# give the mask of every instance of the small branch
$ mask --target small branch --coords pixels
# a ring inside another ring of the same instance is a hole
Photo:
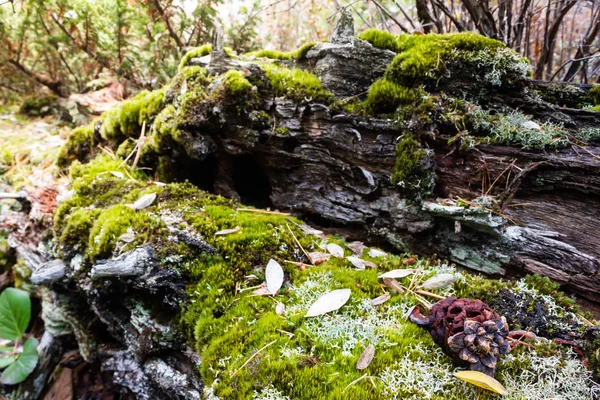
[[[291,229],[288,223],[286,221],[286,226],[293,238],[296,243],[300,248],[305,255],[309,261],[310,263],[314,265],[311,259],[311,258],[304,248],[302,246]]]
[[[286,216],[290,216],[293,214],[288,213],[266,210],[256,209],[242,208],[238,208],[237,211],[248,212],[261,213],[265,214],[278,215]]]

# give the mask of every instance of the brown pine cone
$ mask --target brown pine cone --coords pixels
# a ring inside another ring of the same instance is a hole
[[[499,355],[507,353],[510,349],[507,337],[509,331],[505,318],[500,316],[486,304],[481,301],[464,298],[458,299],[451,297],[443,300],[433,305],[429,318],[425,318],[420,314],[420,310],[416,307],[411,316],[411,321],[428,328],[435,342],[443,348],[445,352],[459,362],[468,363],[471,370],[479,371],[493,377]]]

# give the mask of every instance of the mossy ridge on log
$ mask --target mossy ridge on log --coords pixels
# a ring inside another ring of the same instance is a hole
[[[461,264],[489,273],[503,274],[512,269],[547,274],[583,296],[598,302],[596,233],[584,223],[585,232],[570,232],[564,242],[548,238],[571,226],[564,220],[573,208],[578,220],[590,201],[587,194],[600,193],[595,177],[597,147],[593,144],[600,136],[599,114],[587,109],[564,108],[548,101],[551,97],[568,99],[568,105],[591,106],[590,87],[561,86],[567,95],[538,96],[544,85],[526,80],[526,62],[499,42],[468,33],[445,35],[407,35],[395,37],[372,31],[362,39],[350,37],[311,46],[301,63],[229,58],[222,73],[212,74],[206,47],[188,60],[165,90],[162,111],[149,104],[127,106],[133,110],[157,110],[156,115],[147,111],[147,137],[139,164],[154,169],[163,181],[189,179],[200,187],[229,197],[321,216],[338,223],[361,226],[400,249],[439,254]],[[372,54],[382,75],[369,78],[369,91],[342,98],[333,94],[349,76],[334,76],[337,70],[323,71],[327,65],[338,65],[335,57],[352,57],[354,67],[360,54]],[[532,193],[546,205],[561,204],[560,188],[574,193],[572,201],[562,208],[525,218],[533,228],[515,226],[527,209],[507,208],[523,196],[523,204]],[[452,213],[444,204],[432,205],[428,199],[458,197],[465,199]],[[253,87],[241,96],[232,96],[227,85],[246,81]],[[129,125],[135,130],[127,135],[133,139],[140,134],[141,113],[134,113]],[[246,183],[254,178],[259,189],[253,190]],[[581,153],[572,143],[592,149]],[[142,101],[162,98],[145,94]],[[226,81],[227,74],[241,78]],[[349,49],[361,49],[353,57]],[[480,218],[471,218],[473,212],[482,214]],[[82,154],[64,155],[67,160]]]
[[[56,235],[65,263],[72,265],[73,258],[84,261],[66,275],[83,283],[93,264],[99,266],[97,257],[124,254],[143,245],[150,245],[162,270],[175,272],[186,284],[187,299],[180,304],[180,321],[176,315],[160,321],[174,331],[168,334],[176,339],[178,330],[201,357],[200,371],[206,387],[205,395],[229,399],[246,399],[271,393],[296,399],[329,398],[364,399],[397,397],[408,398],[463,399],[476,394],[476,390],[452,378],[453,364],[432,341],[428,333],[405,319],[405,314],[418,300],[412,296],[393,295],[389,301],[376,308],[368,302],[382,293],[377,276],[385,271],[400,268],[415,268],[422,272],[420,281],[440,273],[455,273],[457,278],[453,287],[439,291],[440,295],[466,296],[492,302],[500,293],[512,293],[524,308],[521,314],[499,307],[516,329],[529,322],[530,312],[542,312],[545,319],[537,319],[534,328],[539,334],[568,332],[583,337],[585,329],[573,314],[572,303],[548,280],[531,279],[517,283],[492,280],[458,271],[448,264],[426,259],[408,260],[405,256],[389,254],[385,257],[362,257],[378,264],[378,269],[356,270],[347,260],[335,258],[303,271],[283,260],[300,261],[304,257],[290,233],[290,228],[307,251],[319,250],[324,243],[318,238],[305,234],[296,226],[302,222],[282,215],[245,211],[235,202],[207,194],[188,184],[155,185],[142,173],[126,169],[136,180],[114,173],[122,161],[102,155],[85,165],[75,163],[71,169],[73,197],[61,204],[55,215]],[[543,341],[530,348],[524,346],[499,361],[497,377],[511,390],[510,398],[520,399],[546,395],[542,390],[555,390],[554,395],[585,396],[589,389],[588,376],[582,364],[564,348]],[[338,288],[352,289],[351,301],[333,315],[309,319],[302,315],[319,296]],[[265,264],[271,258],[281,261],[287,279],[280,294],[274,298],[253,295],[249,289],[263,281]],[[140,292],[127,290],[119,305],[158,314],[162,297],[149,298]],[[111,279],[96,277],[92,282],[96,309],[108,313],[115,305],[97,303],[117,288],[113,284],[128,285],[126,278],[119,278],[110,286]],[[368,344],[376,346],[376,355],[366,372],[379,378],[372,383],[365,379],[345,389],[365,373],[356,369],[356,361]],[[165,342],[157,332],[135,348],[147,357],[164,350]],[[125,206],[143,194],[157,193],[155,202],[143,210],[135,211]],[[174,239],[183,233],[189,238],[208,243],[218,254],[208,255],[190,241]],[[525,380],[523,370],[535,371],[536,381]],[[276,302],[285,303],[284,315],[275,314]],[[237,227],[239,231],[219,237],[214,233]],[[548,374],[549,364],[560,362],[564,368],[555,370]],[[329,237],[327,241],[339,243],[351,255],[343,240]],[[65,235],[76,226],[80,227],[78,235]],[[97,248],[102,244],[107,251],[98,255]],[[81,221],[87,210],[91,211],[86,222]],[[122,238],[130,230],[133,240]],[[401,281],[408,285],[410,276]]]

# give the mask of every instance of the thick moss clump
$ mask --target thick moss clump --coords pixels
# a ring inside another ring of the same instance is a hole
[[[398,53],[398,41],[399,37],[390,33],[386,31],[382,31],[375,29],[369,29],[356,36],[360,39],[367,41],[376,47],[393,51]]]
[[[38,96],[33,96],[25,99],[21,105],[19,109],[19,114],[34,117],[42,117],[53,114],[57,111],[57,105],[56,103],[58,99],[55,95],[42,95]]]
[[[212,46],[209,44],[205,44],[195,48],[187,52],[182,58],[179,65],[180,72],[182,68],[186,67],[189,62],[192,58],[196,58],[205,56],[209,54],[212,50]]]
[[[598,85],[595,85],[591,88],[589,93],[592,99],[594,105],[593,109],[599,111],[600,111],[600,84],[596,84]]]
[[[475,79],[486,85],[499,86],[505,83],[525,78],[529,70],[529,62],[500,42],[480,35],[468,32],[448,34],[406,35],[400,35],[396,40],[396,50],[398,54],[388,68],[385,78],[408,87],[420,84],[426,84],[436,86],[458,76]],[[385,42],[391,42],[389,37]]]
[[[428,165],[428,153],[422,146],[419,141],[414,138],[410,132],[406,131],[404,135],[398,139],[396,147],[396,159],[394,168],[391,177],[391,181],[405,192],[408,197],[418,201],[431,192],[434,185],[434,177],[431,166]]]
[[[94,129],[95,123],[88,124],[89,125],[73,129],[68,135],[66,144],[61,149],[57,161],[57,165],[62,168],[66,167],[74,160],[84,161],[89,160],[89,158],[92,153],[95,146]]]
[[[367,99],[364,104],[367,112],[375,114],[388,113],[392,113],[401,105],[418,105],[426,94],[421,88],[411,89],[388,80],[382,79],[372,84],[369,90]]]
[[[136,138],[140,136],[143,123],[145,122],[148,128],[153,119],[162,109],[164,105],[165,89],[150,92],[144,91],[103,114],[101,118],[102,122],[101,135],[105,140],[118,143],[129,137]]]
[[[302,61],[306,59],[306,55],[310,49],[316,45],[316,42],[311,42],[305,44],[299,48],[293,51],[285,52],[278,51],[274,50],[261,50],[250,53],[246,55],[250,57],[263,58],[261,57],[277,60],[289,60]]]
[[[307,101],[329,102],[333,100],[334,96],[332,93],[323,88],[318,77],[311,73],[297,68],[288,68],[279,66],[272,64],[263,63],[261,66],[265,71],[274,91],[276,96],[283,96],[298,102]]]

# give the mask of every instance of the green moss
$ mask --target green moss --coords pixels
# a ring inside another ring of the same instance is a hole
[[[594,105],[596,106],[600,106],[600,84],[597,84],[592,87],[589,92],[590,96],[592,99]]]
[[[372,113],[390,113],[395,111],[400,105],[414,105],[420,103],[422,98],[426,95],[422,89],[413,89],[405,87],[388,80],[382,79],[373,83],[369,89],[368,96],[365,105],[367,112]]]
[[[34,96],[26,98],[22,103],[19,109],[19,114],[34,117],[43,117],[51,114],[55,112],[56,108],[56,103],[58,99],[55,95],[42,95],[38,96]]]
[[[263,63],[261,66],[265,71],[272,85],[274,93],[278,96],[283,96],[295,101],[315,101],[328,102],[333,100],[334,95],[323,88],[319,79],[313,74],[307,71],[295,68],[290,69],[272,64]]]
[[[4,233],[0,232],[0,273],[3,273],[9,270],[16,262],[16,258],[13,252],[8,243],[7,237]]]
[[[106,140],[119,143],[126,138],[130,137],[136,139],[140,136],[143,123],[146,122],[147,129],[156,115],[162,110],[164,103],[165,89],[151,91],[144,91],[139,94],[106,112],[101,116],[102,122],[101,135]]]
[[[274,50],[261,50],[254,52],[248,54],[247,56],[251,57],[262,58],[267,58],[277,60],[292,60],[301,61],[305,59],[307,54],[309,50],[317,44],[316,42],[311,42],[303,45],[299,48],[293,51],[285,52],[278,51]]]
[[[369,29],[356,36],[360,39],[367,41],[376,47],[393,51],[398,53],[398,37],[388,32],[375,29]]]
[[[212,46],[209,44],[205,44],[195,48],[187,52],[182,58],[179,65],[179,71],[186,67],[188,63],[192,58],[196,58],[205,56],[209,54],[212,50]]]
[[[468,32],[448,34],[406,35],[400,35],[396,41],[398,54],[388,68],[385,75],[387,79],[406,86],[412,86],[423,83],[436,85],[443,81],[449,81],[456,75],[461,75],[476,79],[483,83],[495,86],[499,86],[503,83],[524,78],[527,74],[529,69],[529,63],[500,42],[480,35]]]
[[[396,156],[395,165],[391,177],[391,182],[404,190],[411,197],[416,200],[420,200],[432,190],[434,185],[434,178],[432,172],[428,170],[426,161],[427,153],[422,147],[420,143],[407,131],[398,141],[396,147]]]
[[[135,243],[146,243],[155,230],[160,227],[160,221],[156,218],[152,218],[147,212],[135,210],[125,205],[116,205],[103,210],[92,226],[89,235],[89,240],[86,254],[86,258],[92,261],[101,258],[105,258],[111,255],[120,236],[127,232],[128,229],[132,229],[136,234]]]
[[[62,168],[66,167],[75,160],[86,161],[90,156],[95,146],[94,131],[94,127],[95,123],[92,123],[86,126],[76,128],[71,131],[67,137],[67,142],[61,149],[57,161],[57,165]]]
[[[226,89],[227,94],[233,98],[239,99],[241,98],[245,98],[251,94],[253,90],[254,86],[244,77],[240,71],[234,70],[228,70],[224,75],[224,85]]]

